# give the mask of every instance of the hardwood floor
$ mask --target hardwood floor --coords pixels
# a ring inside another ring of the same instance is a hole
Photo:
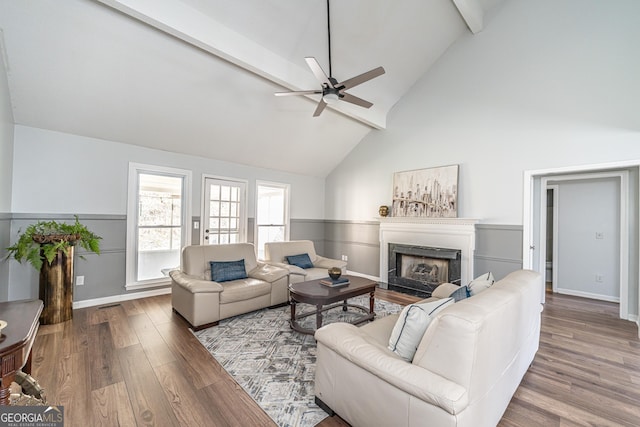
[[[273,422],[218,364],[189,331],[185,322],[171,311],[170,296],[164,295],[106,306],[75,310],[73,320],[61,324],[41,326],[33,350],[33,375],[45,389],[49,403],[64,405],[66,426],[275,426]],[[503,417],[500,426],[640,426],[640,344],[636,324],[617,319],[617,305],[565,296],[548,295],[543,317],[540,350]],[[403,304],[413,302],[416,298],[379,289],[376,297]],[[346,426],[345,422],[336,416],[319,423],[321,427]]]

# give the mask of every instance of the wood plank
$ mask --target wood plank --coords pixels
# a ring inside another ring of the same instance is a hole
[[[173,316],[171,312],[170,303],[170,296],[164,294],[163,296],[146,298],[138,300],[139,307],[142,308],[152,321],[155,324],[161,324],[169,322],[172,320]],[[167,306],[167,301],[170,305]]]
[[[207,408],[210,404],[199,400],[200,391],[194,390],[193,385],[183,374],[183,365],[178,362],[174,362],[155,367],[154,370],[161,385],[161,389],[172,408],[180,424],[186,426],[211,426],[218,425],[209,415]]]
[[[91,390],[96,390],[123,380],[120,366],[113,341],[109,323],[107,322],[89,326],[89,333],[88,337],[89,343],[88,355],[90,360],[91,377]]]
[[[140,300],[129,300],[121,302],[122,307],[124,308],[127,315],[128,316],[133,316],[143,314],[145,313],[145,310],[140,306],[139,301]]]
[[[142,345],[138,344],[117,350],[119,362],[121,367],[129,398],[137,425],[148,426],[178,426],[179,422],[171,407],[166,399],[155,374],[145,355]]]
[[[82,309],[73,311],[73,319],[65,323],[63,331],[63,354],[68,355],[88,350],[88,342],[87,327],[88,313],[86,309]]]
[[[231,377],[227,375],[213,385],[207,386],[201,390],[201,400],[205,402],[209,402],[210,407],[209,412],[217,414],[216,423],[214,425],[239,427],[250,426],[277,426],[274,422],[260,407]]]
[[[62,324],[41,326],[33,348],[33,375],[44,388],[51,403],[64,404],[66,425],[198,425],[232,426],[275,425],[259,406],[237,384],[199,343],[180,317],[172,314],[170,294],[124,303],[116,310],[92,307],[75,311],[73,320]],[[544,310],[540,348],[533,363],[516,392],[499,425],[528,427],[534,425],[569,427],[595,425],[640,426],[640,341],[635,323],[618,319],[618,304],[560,295],[548,295]],[[378,289],[375,297],[403,305],[420,299],[415,297]],[[347,423],[336,415],[321,422],[320,427],[347,427]],[[124,335],[135,334],[138,344],[113,329],[125,324]],[[120,348],[128,339],[131,344]]]
[[[91,392],[92,404],[92,425],[97,427],[124,426],[135,426],[136,422],[130,402],[126,386],[124,382],[119,382]]]
[[[109,330],[110,330],[115,348],[122,348],[140,343],[138,337],[134,330],[129,326],[129,319],[124,308],[119,303],[118,305],[104,309],[107,313],[109,320]]]
[[[62,356],[61,347],[62,349],[62,334],[59,332],[41,334],[38,330],[38,334],[32,348],[32,375],[45,390],[48,396],[55,397],[58,392],[57,374],[58,366],[58,361]]]
[[[130,324],[137,335],[140,343],[144,350],[147,358],[152,368],[176,361],[176,357],[160,334],[151,320],[145,313],[134,315],[129,317]]]
[[[59,396],[60,396],[60,402],[65,408],[65,426],[75,426],[82,427],[87,425],[87,420],[92,419],[91,392],[91,384],[90,377],[85,374],[89,369],[88,351],[79,353],[74,353],[60,362],[64,365],[59,372],[58,379],[61,384]]]
[[[183,374],[186,375],[196,388],[199,389],[215,383],[219,376],[221,368],[217,362],[190,331],[185,329],[184,325],[170,322],[156,325],[158,331],[173,353],[184,361],[184,369]]]

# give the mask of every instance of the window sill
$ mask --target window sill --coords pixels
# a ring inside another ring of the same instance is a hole
[[[171,284],[171,280],[168,278],[163,278],[141,282],[137,282],[129,283],[124,286],[127,291],[145,289],[159,287],[163,286],[167,286]]]

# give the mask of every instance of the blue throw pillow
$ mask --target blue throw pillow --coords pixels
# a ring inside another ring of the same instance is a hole
[[[302,254],[289,256],[286,256],[287,261],[290,265],[294,265],[304,269],[313,268],[313,263],[312,263],[308,254],[306,253]]]
[[[245,267],[244,259],[234,261],[226,261],[222,262],[214,261],[210,261],[211,271],[211,281],[222,282],[247,278]]]
[[[470,296],[469,295],[467,286],[462,286],[456,290],[449,295],[449,297],[454,298],[454,301],[457,302],[463,299],[465,299]]]

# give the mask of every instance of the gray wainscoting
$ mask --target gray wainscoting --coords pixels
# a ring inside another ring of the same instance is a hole
[[[331,220],[325,222],[325,248],[326,256],[331,258],[340,259],[345,254],[348,258],[347,270],[356,272],[376,277],[380,276],[379,268],[380,258],[379,225],[378,221],[339,221]]]
[[[81,222],[102,237],[101,254],[87,253],[79,248],[76,255],[86,258],[75,260],[75,276],[85,276],[85,285],[74,287],[74,302],[131,294],[137,291],[125,291],[126,241],[126,215],[79,215]],[[319,254],[330,258],[341,259],[343,255],[348,257],[348,270],[376,277],[380,277],[379,266],[380,247],[379,242],[379,223],[375,221],[347,221],[308,219],[291,219],[290,240],[312,239]],[[522,227],[509,225],[487,225],[479,224],[477,228],[475,260],[475,269],[476,276],[489,271],[498,279],[510,272],[521,268],[522,236]],[[38,296],[38,273],[28,264],[22,264],[9,260],[0,264],[0,301],[34,298]],[[74,221],[74,216],[63,214],[0,214],[0,247],[5,248],[10,245],[10,239],[15,237],[18,231],[39,220]],[[250,217],[248,225],[248,241],[252,242],[254,219]],[[199,230],[192,229],[192,244],[199,244]],[[200,217],[193,217],[191,221],[200,221]]]
[[[476,224],[476,247],[474,259],[474,278],[487,272],[491,271],[497,281],[511,272],[522,268],[522,236],[523,230],[522,226],[513,225]]]
[[[344,255],[348,255],[348,269],[357,272],[377,277],[380,277],[379,266],[380,249],[379,244],[379,223],[374,221],[325,221],[325,248],[326,256],[339,259]],[[476,248],[474,260],[474,271],[475,277],[490,270],[497,279],[504,277],[508,273],[522,268],[522,226],[507,225],[479,224],[476,228]]]
[[[291,219],[290,224],[290,240],[312,240],[317,253],[322,256],[330,257],[327,252],[325,236],[326,232],[326,223],[324,220],[314,219]]]
[[[80,301],[129,294],[137,291],[125,291],[126,239],[126,215],[79,215],[79,220],[91,230],[103,238],[101,242],[101,254],[99,255],[76,248],[76,259],[74,264],[75,276],[85,276],[85,285],[74,287],[74,301]],[[10,287],[9,298],[14,300],[38,297],[38,288],[39,274],[28,263],[20,264],[15,261],[10,261]],[[11,235],[16,236],[18,231],[40,220],[53,220],[70,222],[74,221],[74,215],[12,214],[11,227]]]

